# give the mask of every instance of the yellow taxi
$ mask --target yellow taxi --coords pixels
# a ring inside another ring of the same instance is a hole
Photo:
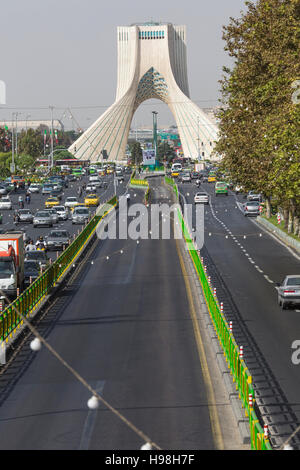
[[[208,176],[208,181],[207,179],[208,183],[216,182],[216,176]]]
[[[47,207],[47,208],[55,206],[60,205],[60,202],[58,198],[56,197],[49,197],[45,202],[45,207]]]
[[[90,195],[86,196],[84,202],[85,206],[98,206],[100,201],[99,202],[99,197],[95,194],[88,194]]]
[[[171,175],[172,177],[177,178],[179,176],[180,172],[179,170],[176,170],[172,171]]]
[[[114,171],[114,169],[112,168],[107,168],[106,170],[106,174],[112,174]]]

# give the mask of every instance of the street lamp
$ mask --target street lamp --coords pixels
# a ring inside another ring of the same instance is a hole
[[[157,118],[158,112],[154,111],[152,111],[153,117],[153,141],[155,153],[155,160],[156,162],[157,154]]]

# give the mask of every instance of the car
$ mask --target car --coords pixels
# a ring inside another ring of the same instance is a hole
[[[200,174],[199,172],[195,171],[194,170],[191,174],[191,179],[199,179],[201,175]]]
[[[194,197],[194,202],[195,204],[200,203],[209,204],[209,197],[207,193],[203,192],[197,192]]]
[[[33,193],[39,193],[40,191],[40,185],[36,184],[31,184],[28,188],[28,192]]]
[[[227,196],[228,196],[228,186],[226,182],[222,182],[220,181],[215,183],[215,196],[218,196],[219,194],[223,194]]]
[[[244,216],[252,216],[250,215],[256,216],[260,215],[260,203],[257,201],[248,201],[247,203],[243,204]]]
[[[98,179],[100,180],[96,180],[91,183],[97,188],[101,188],[102,186],[102,180]]]
[[[95,193],[94,195],[93,193],[87,196],[86,195],[84,202],[85,206],[98,206],[100,201],[99,202],[99,198]]]
[[[48,208],[52,207],[53,206],[59,205],[59,199],[56,197],[49,197],[45,202],[45,207]]]
[[[20,209],[16,211],[17,220],[18,224],[19,222],[24,223],[32,223],[33,221],[33,217],[34,217],[32,213],[29,209]]]
[[[33,222],[33,227],[44,226],[52,227],[53,225],[53,219],[50,214],[49,211],[43,210],[44,211],[39,211],[34,215]]]
[[[53,188],[50,194],[50,197],[54,197],[58,199],[59,200],[61,200],[63,194],[62,189],[62,187],[60,186],[56,188]]]
[[[45,238],[45,239],[47,250],[57,250],[62,249],[68,245],[69,245],[71,238],[70,233],[66,230],[52,230]]]
[[[49,263],[49,259],[45,252],[46,251],[38,250],[33,250],[25,253],[25,257],[24,261],[31,260],[36,261],[39,265],[41,270],[45,270],[48,267]]]
[[[209,183],[216,182],[216,176],[209,175],[207,178],[207,182]]]
[[[76,197],[67,197],[65,201],[65,207],[70,208],[74,207],[74,206],[78,205],[78,201]]]
[[[191,182],[191,176],[189,172],[183,172],[181,176],[181,180],[182,184],[184,182]]]
[[[290,306],[300,305],[300,275],[287,275],[281,283],[277,285],[278,299],[278,303],[281,308],[285,309]]]
[[[0,209],[3,210],[1,209],[7,210],[11,210],[12,208],[12,203],[9,197],[7,196],[5,196],[0,199]]]
[[[54,186],[54,184],[50,183],[45,183],[42,188],[42,195],[48,195],[46,194],[50,195],[52,190]]]
[[[250,201],[260,201],[262,200],[261,195],[261,194],[255,191],[249,191],[248,195],[247,196],[247,200]]]
[[[94,193],[97,189],[96,185],[93,184],[95,183],[89,183],[88,185],[87,183],[86,189],[86,193]]]
[[[24,262],[24,283],[25,287],[27,287],[38,278],[41,272],[41,268],[39,263],[37,260],[27,259]],[[36,250],[31,250],[34,251]]]
[[[0,195],[6,195],[8,191],[6,186],[4,185],[0,185]]]
[[[45,209],[45,211],[50,213],[50,215],[54,224],[58,223],[58,214],[53,207],[51,208],[49,208]]]
[[[80,224],[84,223],[89,220],[90,214],[90,213],[88,209],[89,208],[83,207],[78,206],[74,208],[72,215],[72,224]]]
[[[64,221],[68,219],[68,214],[66,208],[63,206],[53,206],[53,209],[57,212],[58,216],[58,220],[62,220]]]

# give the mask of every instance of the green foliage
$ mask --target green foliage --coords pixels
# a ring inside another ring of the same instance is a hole
[[[129,143],[129,149],[131,153],[131,158],[133,163],[138,164],[142,162],[142,149],[140,143],[136,141],[132,141],[134,142]]]
[[[222,168],[228,171],[233,179],[241,184],[247,190],[253,189],[262,192],[267,198],[271,196],[294,207],[297,213],[300,209],[300,189],[299,185],[300,163],[300,105],[292,102],[292,83],[300,77],[300,13],[299,0],[259,0],[255,2],[247,2],[248,9],[240,19],[231,18],[229,26],[224,27],[223,39],[227,42],[225,48],[234,60],[233,69],[223,68],[224,75],[221,81],[222,97],[222,104],[219,115],[220,121],[220,139],[216,146],[216,152],[223,156]]]
[[[35,130],[30,128],[26,131],[23,130],[20,134],[18,138],[18,151],[23,154],[30,155],[35,158],[41,156],[43,151],[43,143],[41,134],[39,130]]]

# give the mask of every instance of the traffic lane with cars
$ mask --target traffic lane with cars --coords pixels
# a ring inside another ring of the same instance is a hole
[[[164,449],[214,449],[205,389],[189,310],[185,284],[178,258],[175,240],[131,240],[117,239],[99,242],[96,250],[86,262],[79,276],[62,296],[65,300],[57,319],[47,338],[50,344],[115,408]],[[31,356],[8,398],[0,408],[1,449],[140,449],[143,441],[117,417],[101,404],[98,411],[89,411],[86,404],[91,394],[43,348],[40,352]],[[144,190],[130,190],[132,202],[142,203]]]
[[[29,223],[19,223],[15,225],[13,215],[15,210],[19,209],[18,199],[21,195],[24,201],[25,199],[26,190],[19,189],[15,192],[13,192],[9,195],[13,204],[13,210],[2,211],[3,221],[0,229],[7,230],[21,230],[26,232],[27,236],[35,242],[39,239],[40,236],[44,237],[49,234],[50,230],[61,229],[69,230],[68,231],[73,239],[82,229],[82,225],[72,225],[71,212],[69,214],[69,218],[65,221],[60,221],[52,227],[39,227],[33,228],[33,225]],[[89,177],[82,177],[82,179],[75,182],[70,182],[68,188],[64,188],[60,205],[64,205],[65,199],[68,197],[75,196],[80,203],[84,203],[85,193],[78,197],[78,189],[83,183],[87,184]],[[45,202],[48,198],[47,194],[42,196],[41,192],[37,194],[33,193],[31,196],[30,204],[24,203],[24,208],[29,208],[34,215],[39,210],[45,209]],[[101,203],[112,197],[114,193],[113,175],[108,175],[102,180],[108,183],[107,188],[98,188],[96,192],[99,198]],[[126,182],[122,185],[118,185],[116,189],[118,194],[121,194],[126,188]],[[49,251],[48,254],[50,258],[55,259],[57,255],[56,252]],[[92,214],[96,211],[96,207],[90,207],[89,209]]]
[[[259,348],[272,370],[289,402],[300,420],[300,407],[299,403],[300,381],[299,367],[292,362],[292,345],[295,340],[300,340],[299,333],[300,313],[295,309],[282,311],[277,302],[277,292],[275,282],[282,279],[288,274],[299,274],[300,268],[299,260],[290,253],[287,249],[265,232],[251,220],[244,216],[237,205],[235,195],[231,192],[229,196],[214,197],[214,184],[203,183],[200,187],[210,194],[210,207],[205,209],[205,247],[208,251],[231,294],[247,327],[257,343]],[[194,185],[179,185],[180,191],[184,193],[188,202],[193,203],[193,196],[197,189]]]

